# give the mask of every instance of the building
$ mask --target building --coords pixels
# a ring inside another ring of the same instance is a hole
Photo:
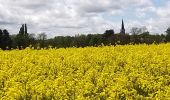
[[[125,33],[124,22],[122,18],[122,26],[120,32],[121,35],[125,35]]]

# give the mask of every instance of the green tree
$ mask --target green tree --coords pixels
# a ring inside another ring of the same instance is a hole
[[[102,41],[105,45],[114,44],[115,42],[114,34],[114,30],[106,30],[104,34],[103,33],[103,37]]]
[[[166,41],[170,42],[170,26],[166,31],[167,35],[166,33]]]
[[[19,33],[20,35],[24,35],[24,23],[20,29]]]
[[[2,42],[3,40],[3,45],[2,49],[6,50],[4,49],[10,49],[12,45],[12,41],[9,35],[9,33],[6,29],[4,30],[3,31],[3,35]]]
[[[27,30],[27,26],[28,25],[24,24],[24,28],[25,28],[24,32],[26,36],[28,35]]]
[[[83,47],[87,46],[86,39],[86,35],[80,35],[78,34],[77,36],[76,34],[73,42],[74,46],[79,47]]]
[[[0,46],[1,50],[4,44],[3,41],[3,32],[0,28]]]
[[[34,39],[31,37],[32,36],[27,33],[27,25],[25,24],[23,24],[19,31],[19,34],[16,35],[15,39],[14,39],[16,44],[19,48],[20,49],[28,47],[30,45],[30,41],[31,41]]]
[[[89,43],[90,46],[98,46],[102,44],[102,35],[98,34],[94,34],[94,36],[93,34],[90,40]]]

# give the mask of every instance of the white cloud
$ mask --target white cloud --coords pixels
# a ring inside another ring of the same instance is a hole
[[[156,12],[158,16],[166,18],[170,16],[170,11],[169,13],[170,9],[170,5],[169,7],[170,1],[168,2],[167,2],[165,6],[157,8]]]
[[[121,0],[117,1],[113,0],[0,0],[0,27],[3,28],[7,28],[12,33],[17,33],[22,23],[26,23],[28,24],[29,32],[34,33],[42,32],[46,32],[53,35],[53,36],[58,35],[74,35],[78,33],[103,33],[106,29],[113,28],[118,32],[119,32],[120,28],[121,20],[110,20],[104,17],[104,15],[113,16],[119,16],[121,17],[127,13],[126,11],[128,8],[137,9],[138,13],[137,14],[141,16],[146,17],[145,16],[149,10],[156,13],[161,16],[160,17],[165,17],[161,23],[160,21],[160,24],[164,24],[166,19],[165,18],[170,15],[169,14],[168,10],[164,10],[166,9],[170,9],[169,7],[165,8],[159,8],[157,12],[156,12],[156,8],[154,7],[153,0]],[[126,26],[129,31],[130,27],[136,25],[137,23],[141,25],[149,25],[150,26],[152,25],[158,27],[159,32],[161,29],[159,25],[155,25],[154,21],[149,23],[145,21],[141,24],[141,21],[137,21],[129,19],[127,19]],[[167,13],[162,16],[162,13]],[[135,13],[134,11],[134,15],[135,17]],[[112,19],[111,16],[110,19]]]

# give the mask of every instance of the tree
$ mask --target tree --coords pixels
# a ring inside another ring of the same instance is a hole
[[[2,48],[4,44],[3,41],[3,32],[0,28],[0,48]]]
[[[40,48],[44,48],[45,46],[45,40],[47,39],[47,35],[45,33],[42,33],[38,34],[37,38]]]
[[[131,42],[134,43],[138,43],[136,44],[140,43],[142,43],[140,42],[144,40],[140,37],[140,34],[147,33],[147,29],[144,25],[144,27],[132,27],[131,32],[132,36],[131,37]]]
[[[89,42],[89,45],[92,46],[98,46],[102,44],[103,42],[102,38],[103,38],[101,34],[93,34]]]
[[[24,24],[22,24],[22,28],[21,26],[19,33],[20,35],[24,35]]]
[[[132,35],[137,35],[141,33],[141,29],[137,27],[132,27],[131,31]]]
[[[166,31],[167,35],[166,33],[166,41],[170,42],[170,26]]]
[[[76,47],[83,47],[87,46],[88,43],[86,41],[87,37],[86,39],[86,35],[75,35],[74,41],[73,42]]]
[[[132,27],[131,30],[132,35],[138,35],[149,31],[147,29],[144,25],[143,27]]]
[[[3,45],[2,49],[6,50],[4,49],[10,49],[12,45],[12,41],[9,35],[9,33],[5,28],[3,31],[3,35],[2,42],[3,40]]]
[[[47,35],[44,33],[40,33],[39,35],[38,33],[37,39],[39,40],[43,40],[47,39]]]
[[[149,38],[151,38],[149,32],[145,32],[141,34],[140,35],[140,39],[141,43],[145,43],[149,44],[150,43],[149,39],[150,40]]]
[[[30,44],[31,39],[32,41],[32,36],[30,39],[30,36],[27,32],[27,25],[25,24],[23,24],[19,31],[20,32],[16,35],[15,39],[14,39],[16,44],[19,48],[20,49],[28,47]]]
[[[114,39],[114,30],[106,30],[104,34],[103,35],[103,42],[105,45],[114,44],[115,40]]]
[[[114,30],[106,30],[104,34],[104,38],[105,36],[106,38],[112,36],[110,35],[114,35]]]
[[[24,31],[25,35],[28,35],[27,30],[27,25],[25,23],[25,26],[24,24],[25,30],[24,29],[25,33]]]

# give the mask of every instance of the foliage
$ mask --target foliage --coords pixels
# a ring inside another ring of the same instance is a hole
[[[70,99],[87,100],[95,99],[108,100],[130,100],[128,99],[139,100],[151,99],[158,100],[166,100],[170,99],[170,52],[170,44],[150,45],[142,44],[144,45],[130,45],[120,46],[122,45],[112,46],[89,47],[83,48],[73,48],[47,49],[35,50],[32,48],[28,48],[24,50],[0,51],[1,58],[0,59],[0,98],[3,100],[46,100]]]
[[[170,41],[170,26],[166,31],[167,35],[166,33],[166,39],[169,43]]]
[[[0,30],[0,49],[7,50],[5,49],[10,49],[12,45],[12,41],[9,35],[9,33],[5,28],[4,30]]]
[[[77,47],[98,46],[103,45],[115,45],[120,44],[118,45],[135,44],[147,44],[158,43],[156,44],[170,42],[170,29],[168,28],[166,32],[167,33],[166,35],[160,34],[162,35],[154,34],[154,35],[149,33],[146,28],[146,27],[139,28],[137,27],[133,27],[131,30],[132,35],[126,34],[116,34],[115,35],[114,30],[107,30],[102,34],[93,34],[81,35],[83,34],[72,36],[57,36],[53,38],[48,39],[47,36],[48,38],[47,34],[43,33],[39,34],[34,34],[27,33],[27,25],[25,24],[23,24],[18,34],[14,35],[9,35],[8,30],[4,31],[0,30],[0,48],[4,50],[13,48],[16,49],[16,48],[23,49],[30,46],[30,45],[37,49],[42,48],[47,48],[50,46],[55,47],[53,48],[58,48]]]

